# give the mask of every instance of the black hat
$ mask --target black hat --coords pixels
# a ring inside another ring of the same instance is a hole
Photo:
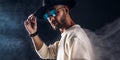
[[[69,9],[73,8],[73,7],[75,4],[75,0],[43,0],[43,6],[41,7],[36,11],[35,11],[34,15],[40,18],[43,18],[43,14],[44,14],[46,10],[54,6],[55,5],[67,5]]]

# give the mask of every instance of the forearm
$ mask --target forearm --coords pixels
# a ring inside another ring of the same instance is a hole
[[[59,42],[58,41],[53,44],[48,46],[47,46],[44,42],[41,48],[39,48],[41,49],[36,51],[41,58],[44,59],[55,59],[56,57],[57,50],[58,46],[57,48]]]
[[[36,35],[36,36],[30,38],[33,40],[33,44],[34,44],[36,49],[39,50],[40,50],[43,44],[42,39],[38,36],[40,35]]]
[[[32,37],[31,38],[33,42],[33,44],[37,53],[39,54],[41,58],[46,59],[55,59],[56,55],[56,51],[58,43],[57,41],[55,44],[51,45],[48,47],[42,40],[39,36],[40,35],[36,35]]]

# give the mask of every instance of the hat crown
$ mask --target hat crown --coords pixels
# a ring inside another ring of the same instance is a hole
[[[75,5],[75,0],[43,0],[42,6],[48,6],[61,4],[64,5],[68,5],[66,6],[70,7]]]
[[[48,5],[56,2],[64,2],[68,0],[43,0],[43,6],[47,5],[48,3]]]

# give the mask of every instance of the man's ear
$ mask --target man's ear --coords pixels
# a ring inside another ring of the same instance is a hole
[[[66,14],[69,14],[69,8],[66,6],[64,7],[65,9]]]
[[[69,9],[66,5],[65,9],[66,7],[66,12],[69,13]]]

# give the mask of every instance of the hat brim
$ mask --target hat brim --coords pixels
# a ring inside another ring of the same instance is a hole
[[[34,14],[35,16],[43,19],[43,14],[46,12],[44,11],[48,8],[45,6],[43,7],[41,7],[34,12]]]

